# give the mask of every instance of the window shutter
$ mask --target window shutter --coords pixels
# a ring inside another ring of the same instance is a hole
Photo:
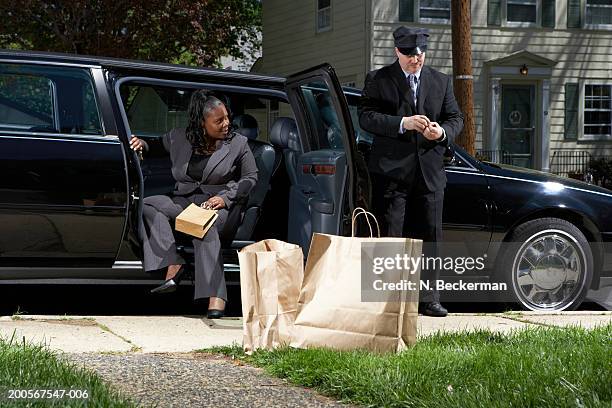
[[[488,0],[487,15],[487,22],[489,26],[501,26],[501,0]]]
[[[568,0],[567,13],[567,28],[581,28],[581,0]]]
[[[578,83],[565,83],[565,112],[564,135],[564,140],[576,140],[578,136],[578,112],[579,100]]]
[[[555,12],[555,0],[542,0],[542,27],[554,28],[555,26],[556,13]]]
[[[414,13],[414,0],[399,0],[399,21],[411,22],[415,22]]]

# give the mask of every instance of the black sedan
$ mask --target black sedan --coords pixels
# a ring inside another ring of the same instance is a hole
[[[589,289],[595,289],[612,284],[612,191],[570,179],[555,176],[548,173],[507,165],[478,161],[456,146],[456,151],[446,170],[449,181],[445,198],[444,220],[445,240],[463,240],[469,253],[486,253],[489,257],[489,276],[508,284],[512,298],[524,308],[534,310],[556,310],[575,309],[581,303]]]

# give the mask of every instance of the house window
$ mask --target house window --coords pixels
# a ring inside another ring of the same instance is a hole
[[[586,84],[584,90],[584,121],[583,132],[585,137],[591,139],[599,139],[612,137],[612,85],[592,84]]]
[[[488,0],[487,5],[487,25],[492,26],[523,27],[531,27],[554,28],[556,24],[556,0]]]
[[[317,32],[322,32],[331,30],[331,19],[332,15],[331,8],[331,0],[317,0]]]
[[[399,0],[399,20],[407,22],[433,23],[444,24],[450,23],[451,7],[450,0]]]
[[[586,26],[594,28],[612,28],[612,3],[608,0],[586,0],[585,5],[585,22]]]
[[[509,23],[532,24],[536,26],[538,13],[536,0],[506,0],[506,21]]]
[[[450,0],[420,0],[419,5],[419,19],[421,22],[425,22],[429,21],[434,22],[450,22]]]

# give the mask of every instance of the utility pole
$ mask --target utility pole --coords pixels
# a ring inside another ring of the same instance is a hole
[[[472,67],[471,44],[471,17],[470,0],[451,0],[452,54],[453,63],[454,91],[460,109],[464,115],[464,126],[462,131],[455,140],[455,143],[462,147],[471,155],[475,155],[475,128],[473,98],[473,82]]]

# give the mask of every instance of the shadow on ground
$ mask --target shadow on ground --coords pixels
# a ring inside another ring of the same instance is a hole
[[[205,315],[207,308],[207,301],[194,303],[192,286],[182,286],[175,294],[153,295],[149,293],[151,286],[77,285],[0,285],[0,315],[27,314],[72,315]],[[510,310],[518,310],[517,306],[506,304],[478,303],[445,303],[450,312],[473,313],[495,313]],[[228,286],[228,294],[229,302],[227,308],[228,316],[241,316],[240,289],[236,286]],[[605,310],[601,305],[585,301],[579,310]]]
[[[17,313],[31,314],[72,315],[202,315],[206,313],[208,301],[194,302],[193,297],[193,288],[189,286],[182,286],[174,293],[159,295],[150,294],[149,290],[154,286],[86,285],[0,285],[0,315],[11,315]],[[241,316],[240,293],[239,287],[228,287],[228,316]]]

